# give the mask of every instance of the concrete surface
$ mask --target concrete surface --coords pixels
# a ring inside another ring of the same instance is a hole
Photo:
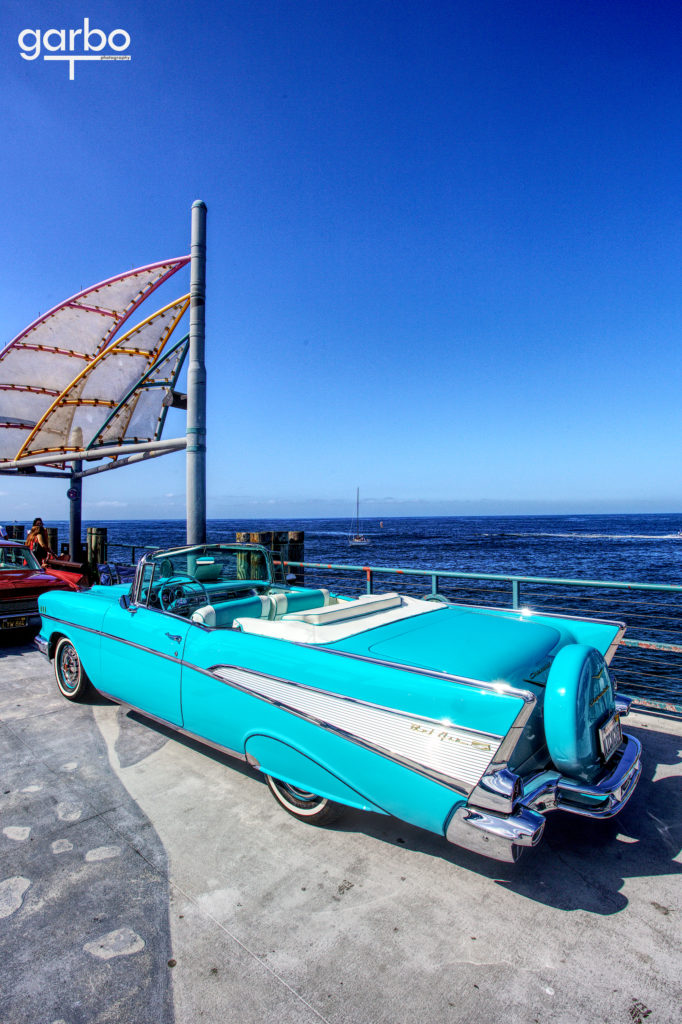
[[[626,726],[644,743],[645,769],[638,791],[619,819],[601,824],[563,814],[550,815],[543,843],[514,865],[496,864],[451,846],[444,840],[383,816],[351,812],[337,825],[322,830],[299,823],[278,808],[256,771],[164,730],[96,695],[85,705],[71,705],[58,694],[48,663],[29,646],[0,648],[0,1020],[4,1024],[196,1024],[262,1024],[492,1022],[535,1024],[678,1024],[682,1018],[680,940],[681,722],[631,715]]]

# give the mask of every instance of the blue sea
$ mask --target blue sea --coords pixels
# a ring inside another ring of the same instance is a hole
[[[659,584],[682,584],[682,514],[648,514],[640,515],[494,516],[361,519],[361,529],[371,543],[360,548],[348,544],[352,524],[348,519],[254,520],[212,519],[207,524],[208,540],[233,540],[237,531],[304,530],[306,562],[335,564],[558,578],[586,581],[622,581]],[[677,594],[601,589],[585,586],[568,588],[521,583],[520,604],[570,614],[596,616],[624,621],[628,626],[627,638],[682,645],[682,601]],[[635,650],[617,654],[614,665],[623,681],[622,690],[669,700],[682,701],[682,656]],[[110,562],[129,561],[130,551],[115,544],[160,547],[185,542],[184,520],[87,521],[82,526],[107,526]],[[438,590],[450,598],[484,604],[510,606],[512,593],[510,582],[449,580],[441,577]],[[306,570],[306,580],[354,594],[365,591],[365,573],[339,573],[326,569]],[[375,574],[374,586],[378,591],[399,588],[420,596],[431,591],[431,579]],[[60,541],[68,540],[68,523],[46,523],[59,528]]]
[[[361,530],[370,540],[368,547],[352,547],[347,541],[352,524],[348,519],[256,520],[209,519],[206,530],[210,541],[233,539],[236,531],[304,530],[306,561],[332,563],[357,563],[411,568],[572,578],[609,579],[662,583],[682,583],[682,514],[614,515],[415,518],[362,519]],[[109,543],[164,546],[185,541],[185,520],[86,521],[82,526],[107,526]],[[59,526],[60,539],[68,540],[68,523],[49,523]]]

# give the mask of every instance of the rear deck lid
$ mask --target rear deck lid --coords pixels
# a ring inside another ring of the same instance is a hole
[[[486,681],[516,677],[534,667],[551,653],[561,641],[561,632],[553,626],[497,614],[490,611],[464,610],[452,608],[437,614],[402,621],[340,642],[333,647],[353,653],[367,654],[380,660],[413,666]]]

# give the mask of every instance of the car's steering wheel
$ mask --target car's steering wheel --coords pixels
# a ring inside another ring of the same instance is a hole
[[[187,612],[191,603],[193,612],[197,608],[210,603],[207,591],[202,583],[189,574],[176,573],[163,581],[158,593],[159,602],[163,611],[179,614]]]

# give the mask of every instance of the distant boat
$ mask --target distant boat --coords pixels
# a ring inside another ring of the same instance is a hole
[[[349,535],[349,543],[356,546],[367,545],[370,543],[369,539],[360,532],[359,509],[359,488],[356,489],[356,507],[355,528],[354,532]]]

